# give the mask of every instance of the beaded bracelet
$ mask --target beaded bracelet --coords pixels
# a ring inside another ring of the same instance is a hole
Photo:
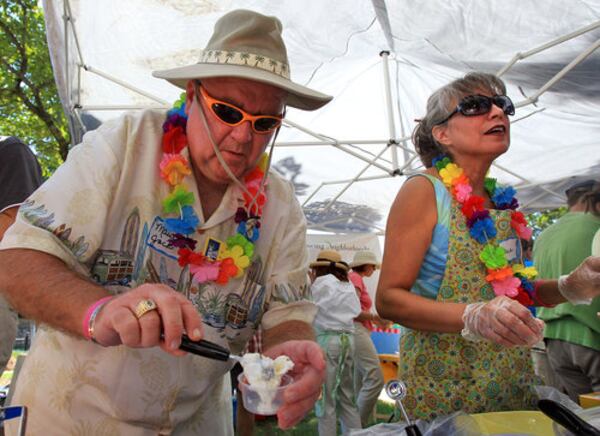
[[[532,299],[536,305],[541,307],[552,308],[556,306],[556,304],[549,304],[540,299],[538,292],[538,288],[542,285],[548,282],[544,280],[535,280],[534,283],[534,291],[532,295]]]
[[[97,316],[106,303],[114,297],[112,296],[108,296],[100,299],[88,307],[86,314],[83,321],[83,335],[86,339],[91,341],[96,342],[94,338],[94,323]]]

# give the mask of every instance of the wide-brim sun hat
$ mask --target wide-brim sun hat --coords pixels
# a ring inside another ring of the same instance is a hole
[[[375,254],[369,251],[359,251],[354,254],[353,260],[350,264],[350,267],[353,268],[363,265],[373,265],[377,270],[381,266],[376,257]]]
[[[291,81],[290,70],[286,49],[282,36],[282,24],[276,17],[263,15],[249,10],[235,10],[224,15],[216,22],[212,36],[196,64],[166,70],[154,71],[153,76],[164,79],[185,90],[188,80],[222,77],[230,77],[248,79],[268,84],[287,91],[286,105],[305,110],[316,110],[330,101],[332,97]]]
[[[345,271],[349,271],[349,267],[347,263],[343,261],[340,253],[334,250],[322,250],[317,256],[316,260],[308,265],[312,268],[322,266],[328,266],[332,265],[336,267]]]

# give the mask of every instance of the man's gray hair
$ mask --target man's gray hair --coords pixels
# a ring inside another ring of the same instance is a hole
[[[427,102],[427,113],[418,123],[412,134],[412,140],[423,164],[428,168],[432,166],[432,161],[436,156],[449,153],[444,146],[438,143],[432,135],[432,129],[447,117],[463,97],[474,94],[489,93],[493,95],[505,95],[506,87],[502,80],[492,74],[480,72],[471,72],[435,91],[429,98]]]

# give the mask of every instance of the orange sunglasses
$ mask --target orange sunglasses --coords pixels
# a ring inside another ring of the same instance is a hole
[[[199,83],[196,89],[200,88],[200,93],[219,120],[228,125],[233,127],[237,126],[246,121],[250,121],[253,131],[258,134],[267,134],[272,132],[278,128],[282,122],[282,117],[262,115],[253,115],[248,113],[232,104],[216,99],[209,95]],[[196,96],[199,101],[197,93]]]

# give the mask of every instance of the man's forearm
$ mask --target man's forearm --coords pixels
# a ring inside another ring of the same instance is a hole
[[[291,340],[308,340],[315,341],[315,334],[311,325],[302,321],[293,320],[291,321],[286,321],[271,328],[263,331],[263,346],[265,350],[284,342]]]
[[[23,249],[0,250],[0,291],[10,303],[13,308],[23,316],[65,331],[80,335],[82,331],[81,323],[87,308],[95,301],[107,295],[107,291],[98,285],[78,275],[67,267],[60,259],[45,253],[33,250]]]

